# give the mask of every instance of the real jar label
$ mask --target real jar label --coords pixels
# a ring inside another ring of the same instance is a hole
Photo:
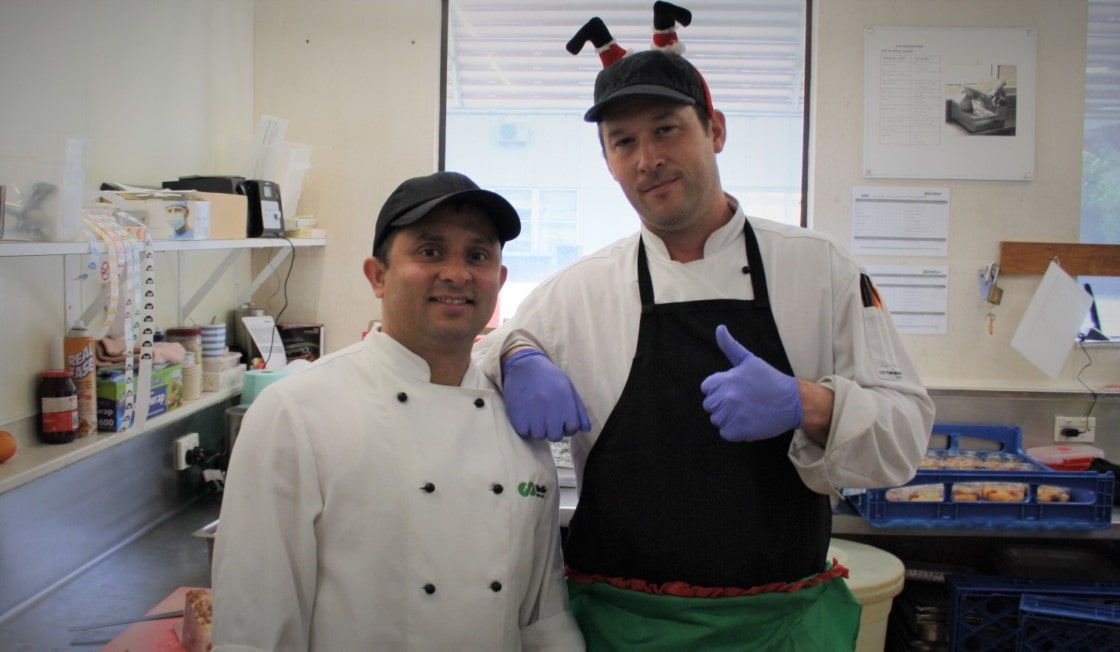
[[[45,397],[41,399],[42,413],[42,428],[44,432],[72,432],[77,430],[79,426],[78,403],[78,397],[73,395],[62,397]]]

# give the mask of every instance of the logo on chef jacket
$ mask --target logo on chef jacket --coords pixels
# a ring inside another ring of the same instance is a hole
[[[524,497],[532,497],[534,496],[541,499],[545,498],[548,490],[546,486],[536,484],[530,481],[519,483],[518,488],[519,494]]]
[[[900,369],[896,368],[880,368],[877,373],[881,379],[887,381],[900,381],[903,379],[903,375]]]

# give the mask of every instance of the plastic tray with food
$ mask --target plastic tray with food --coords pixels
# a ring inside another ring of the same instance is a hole
[[[930,448],[914,478],[902,487],[844,492],[854,507],[872,526],[898,528],[1019,529],[1101,529],[1111,526],[1114,479],[1112,473],[1084,472],[1058,472],[1022,453],[1020,428],[1009,426],[936,424],[934,428]]]

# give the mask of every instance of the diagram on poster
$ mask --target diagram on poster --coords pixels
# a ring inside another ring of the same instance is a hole
[[[1031,180],[1034,174],[1037,30],[1032,28],[908,28],[872,27],[865,31],[864,177],[873,178]]]

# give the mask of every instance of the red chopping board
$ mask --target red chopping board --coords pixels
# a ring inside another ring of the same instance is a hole
[[[182,617],[134,623],[103,647],[100,652],[183,652],[184,649],[180,643],[179,634],[182,624]],[[147,612],[146,615],[184,609],[186,592],[199,587],[180,587]]]

